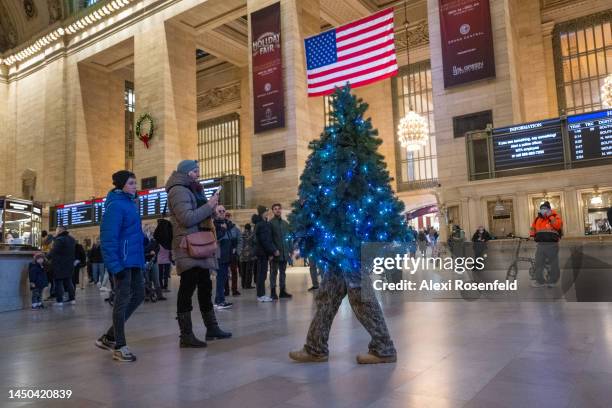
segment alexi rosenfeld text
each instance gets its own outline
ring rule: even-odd
[[[451,271],[462,276],[467,270],[482,271],[485,266],[483,257],[474,258],[470,257],[448,257],[444,258],[436,257],[428,257],[412,258],[407,254],[397,254],[393,257],[373,257],[372,268],[373,275],[381,275],[393,271],[408,271],[412,276],[418,271]],[[437,281],[429,279],[423,279],[419,281],[404,279],[394,282],[388,282],[381,278],[373,280],[372,284],[374,289],[378,291],[465,291],[473,290],[484,291],[517,291],[519,282],[506,280],[504,281],[496,280],[489,282],[475,282],[462,279],[450,279],[442,281]]]

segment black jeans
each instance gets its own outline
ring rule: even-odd
[[[267,277],[268,269],[268,262],[269,262],[267,257],[258,257],[257,260],[257,285],[256,283],[257,289],[257,297],[265,296],[265,289],[266,289],[265,285]]]
[[[114,299],[112,319],[113,319],[113,324],[108,330],[106,334],[109,339],[114,339],[115,343],[115,349],[118,349],[126,345],[126,342],[124,329],[125,323],[137,308],[144,301],[144,280],[143,271],[139,268],[129,268],[124,270],[124,277],[121,279],[115,276],[111,276],[114,281]]]
[[[177,305],[177,313],[192,312],[192,296],[197,287],[197,292],[199,307],[202,312],[208,312],[214,308],[211,300],[212,292],[212,283],[209,270],[204,268],[196,267],[182,272],[180,275],[180,284],[178,292]]]
[[[242,288],[252,287],[253,275],[254,271],[255,263],[254,261],[241,261],[240,264],[240,271],[242,286]]]
[[[167,289],[170,276],[170,274],[171,264],[159,264],[159,273],[161,284],[162,289]]]
[[[535,258],[535,276],[538,283],[542,284],[544,283],[555,284],[558,280],[560,276],[559,259],[559,247],[558,243],[552,242],[551,243],[545,242],[541,242],[537,244]],[[548,280],[544,275],[544,270],[546,262],[550,265]]]
[[[271,289],[276,289],[276,284],[277,276],[278,274],[279,286],[281,291],[285,291],[287,261],[274,258],[271,263],[270,284]]]
[[[72,281],[72,277],[68,277],[70,278],[55,279],[55,290],[56,300],[59,304],[63,302],[64,292],[65,288],[68,292],[69,296],[69,301],[75,300],[75,288]]]

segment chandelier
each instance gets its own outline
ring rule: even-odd
[[[399,143],[402,147],[411,152],[419,150],[426,145],[429,137],[429,130],[427,120],[412,109],[410,75],[408,73],[408,87],[409,107],[408,111],[400,121],[397,130]],[[407,60],[408,69],[410,65],[409,50],[408,25],[407,14],[407,2],[404,0],[404,13],[405,17],[404,24]]]
[[[604,108],[612,108],[612,74],[611,74],[607,76],[601,89],[601,100]]]
[[[398,127],[398,139],[402,147],[409,151],[417,151],[427,144],[427,140],[429,135],[428,124],[425,118],[412,110],[409,110],[405,116],[400,121]]]

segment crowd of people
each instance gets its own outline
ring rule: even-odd
[[[113,307],[112,324],[96,342],[97,347],[113,351],[113,358],[120,361],[135,361],[136,357],[128,348],[124,330],[125,322],[143,301],[164,301],[171,286],[171,272],[174,266],[179,280],[177,299],[177,318],[179,329],[179,347],[205,347],[207,343],[194,337],[191,316],[193,294],[197,291],[200,314],[207,329],[206,341],[231,337],[231,333],[221,330],[214,312],[234,307],[227,297],[242,296],[241,291],[255,289],[258,302],[271,302],[292,297],[286,286],[286,268],[292,261],[293,247],[289,238],[289,225],[282,217],[282,205],[277,203],[270,208],[259,206],[250,221],[241,228],[232,222],[232,214],[219,204],[218,193],[207,200],[199,183],[199,167],[196,161],[186,160],[181,162],[166,183],[168,214],[171,225],[171,236],[168,240],[158,239],[155,229],[143,225],[136,207],[136,176],[128,171],[119,171],[113,175],[113,188],[107,196],[104,215],[99,236],[92,245],[85,247],[73,238],[65,227],[59,226],[53,234],[43,233],[43,252],[36,253],[30,267],[30,281],[33,309],[43,308],[43,290],[49,286],[49,298],[55,298],[54,306],[76,305],[77,289],[92,285],[109,294],[107,299]],[[207,242],[197,240],[203,234],[214,239]],[[312,283],[315,289],[318,285],[316,275]],[[206,253],[206,247],[211,247],[213,252]],[[213,276],[215,282],[213,299]]]
[[[261,205],[241,230],[232,220],[232,216],[219,201],[218,191],[208,199],[197,181],[200,177],[198,162],[184,159],[166,182],[169,229],[143,227],[137,207],[137,183],[135,174],[123,169],[112,175],[113,189],[108,193],[99,238],[89,247],[85,248],[62,226],[57,227],[54,235],[43,233],[43,252],[35,254],[29,270],[33,309],[43,308],[43,290],[50,285],[50,298],[55,298],[55,305],[76,304],[76,287],[84,289],[86,282],[110,293],[109,298],[113,307],[112,325],[94,342],[99,348],[112,351],[114,360],[129,362],[137,358],[128,348],[124,329],[125,323],[143,301],[166,301],[165,293],[170,291],[171,270],[174,265],[179,281],[176,318],[179,329],[179,346],[186,348],[207,347],[206,341],[230,338],[232,334],[220,328],[215,311],[231,309],[233,305],[227,298],[243,295],[238,288],[238,281],[242,290],[256,289],[256,300],[263,303],[292,298],[286,287],[286,268],[291,263],[294,249],[290,236],[290,226],[282,217],[281,203],[272,204],[271,209]],[[557,243],[562,235],[562,222],[558,214],[550,209],[550,204],[544,203],[531,229],[536,242]],[[536,287],[558,279],[558,246],[539,244],[536,254]],[[429,227],[419,230],[409,227],[414,239],[410,246],[411,256],[439,256],[439,235],[435,228]],[[454,256],[465,256],[465,233],[459,226],[454,225],[447,244]],[[471,238],[474,255],[486,257],[487,242],[494,237],[480,225]],[[201,317],[206,329],[205,342],[194,336],[191,316],[193,296],[196,290]],[[324,347],[320,350],[295,351],[292,359],[309,362],[313,355],[326,355]],[[318,271],[314,260],[308,258],[312,282],[311,292],[319,288]],[[545,261],[552,263],[552,270],[546,278],[543,271]],[[213,300],[212,277],[216,277]],[[392,351],[392,343],[384,343]]]

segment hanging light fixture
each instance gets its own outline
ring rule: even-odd
[[[418,113],[413,110],[411,96],[411,87],[410,72],[408,72],[408,98],[409,102],[408,111],[400,121],[397,130],[399,143],[402,147],[409,151],[417,151],[426,145],[429,137],[429,129],[427,120]],[[407,64],[408,68],[410,65],[408,29],[407,8],[407,2],[404,0],[404,26],[406,46]]]
[[[601,89],[601,100],[604,107],[605,108],[612,108],[612,74],[611,74],[607,76]]]
[[[590,204],[596,206],[601,206],[603,203],[603,198],[601,194],[599,193],[598,186],[594,186],[594,191],[592,196],[590,200]]]
[[[499,196],[498,195],[496,203],[494,207],[494,214],[497,215],[504,215],[508,212],[504,204]]]

